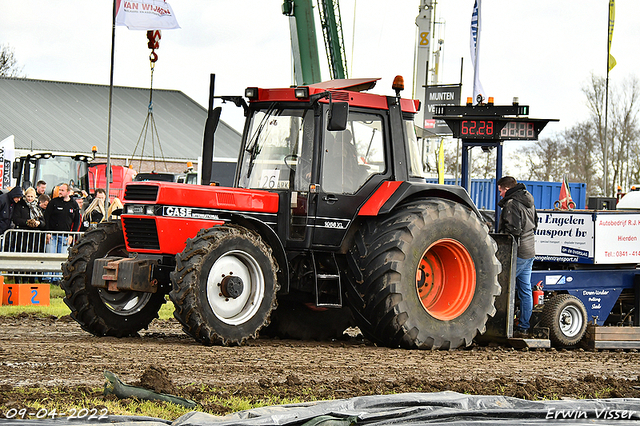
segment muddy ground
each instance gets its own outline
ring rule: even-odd
[[[137,384],[148,379],[147,387],[153,387],[153,368],[163,367],[158,390],[196,400],[205,398],[204,392],[219,392],[219,396],[243,396],[258,400],[264,396],[297,397],[303,400],[345,398],[362,395],[450,390],[473,394],[513,396],[528,399],[640,397],[640,352],[634,350],[620,351],[558,350],[518,350],[508,347],[474,345],[468,348],[452,351],[414,351],[377,347],[359,338],[330,342],[305,342],[262,338],[240,347],[202,346],[185,334],[175,320],[154,321],[148,330],[141,332],[139,338],[97,338],[85,332],[70,318],[39,318],[23,315],[0,318],[0,405],[12,401],[18,388],[61,387],[70,395],[80,393],[100,395],[105,381],[103,371],[111,371],[125,383]]]

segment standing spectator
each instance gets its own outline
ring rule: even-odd
[[[12,220],[13,212],[15,205],[19,202],[23,195],[22,187],[16,186],[7,193],[0,195],[0,235],[4,234],[5,231],[11,228],[12,224]]]
[[[24,191],[24,196],[17,204],[13,213],[13,221],[17,228],[22,229],[44,229],[44,219],[43,212],[38,205],[38,202],[36,198],[36,190],[30,186]],[[34,219],[34,221],[29,221],[29,219]]]
[[[25,190],[24,197],[16,204],[12,218],[16,228],[30,230],[41,230],[45,229],[44,215],[38,204],[36,197],[36,190],[30,187]]]
[[[98,199],[101,199],[103,203],[103,205],[106,199],[106,193],[105,189],[101,188],[97,188],[95,191],[94,197]]]
[[[38,205],[41,210],[42,210],[43,214],[46,209],[49,202],[50,202],[50,198],[48,195],[44,194],[38,196]]]
[[[44,180],[39,180],[36,185],[36,192],[37,196],[44,195],[46,194],[46,190],[47,184]]]
[[[44,214],[47,230],[54,231],[74,232],[79,230],[81,221],[80,213],[77,202],[70,197],[71,191],[68,184],[60,184],[58,192],[58,197],[51,200],[48,204]],[[46,251],[49,253],[62,253],[66,252],[71,244],[73,238],[71,235],[55,234],[47,234],[46,239],[47,247]]]
[[[45,227],[43,212],[38,205],[36,197],[36,190],[30,187],[25,190],[24,196],[16,205],[14,209],[12,218],[16,228],[21,230],[34,231],[43,230]],[[21,232],[16,235],[16,239],[12,243],[12,250],[23,253],[42,252],[44,246],[41,242],[44,235],[37,232]],[[22,279],[22,282],[28,282],[32,283],[36,280],[32,277],[27,280]]]
[[[514,331],[514,337],[528,337],[529,323],[532,312],[533,302],[531,282],[531,273],[535,252],[535,230],[537,229],[538,219],[535,208],[533,196],[526,190],[526,186],[510,176],[505,176],[497,181],[499,193],[503,197],[498,204],[502,209],[499,223],[498,232],[511,234],[515,240],[517,247],[516,280],[516,289],[520,304],[520,317],[517,327]]]
[[[106,194],[105,190],[101,188],[97,188],[95,193],[95,197],[88,207],[84,210],[82,228],[83,231],[96,226],[101,221],[106,218],[106,208],[105,206]]]

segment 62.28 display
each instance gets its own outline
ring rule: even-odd
[[[463,138],[495,139],[494,128],[494,121],[490,120],[463,120],[459,123],[461,123],[460,133],[460,137]]]
[[[496,122],[492,120],[462,120],[460,123],[460,137],[464,139],[487,139],[516,140],[520,139],[527,140],[536,139],[537,135],[535,129],[534,123],[527,121],[512,121],[505,123],[498,123],[504,125],[501,129],[500,133],[496,133]]]

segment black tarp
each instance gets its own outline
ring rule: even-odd
[[[501,396],[476,396],[450,392],[433,393],[412,393],[355,397],[348,399],[264,407],[235,413],[225,416],[215,416],[196,411],[185,414],[173,422],[145,417],[119,416],[109,416],[108,423],[126,426],[196,426],[213,425],[217,426],[238,425],[302,425],[307,422],[320,426],[347,425],[353,421],[358,425],[415,425],[436,424],[459,425],[506,425],[555,424],[587,425],[600,424],[640,424],[640,399],[631,398],[555,400],[551,401],[531,401]],[[80,421],[61,418],[54,420],[2,420],[3,424],[26,426],[30,424],[45,425],[97,425],[98,421]],[[321,415],[331,417],[318,419]]]

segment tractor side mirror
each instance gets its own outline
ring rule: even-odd
[[[349,112],[349,104],[346,102],[331,102],[329,106],[327,130],[332,131],[344,131],[347,127],[347,123]]]
[[[12,170],[12,174],[13,178],[15,178],[19,181],[21,180],[22,176],[18,176],[21,174],[21,164],[19,160],[17,160],[13,162]]]

